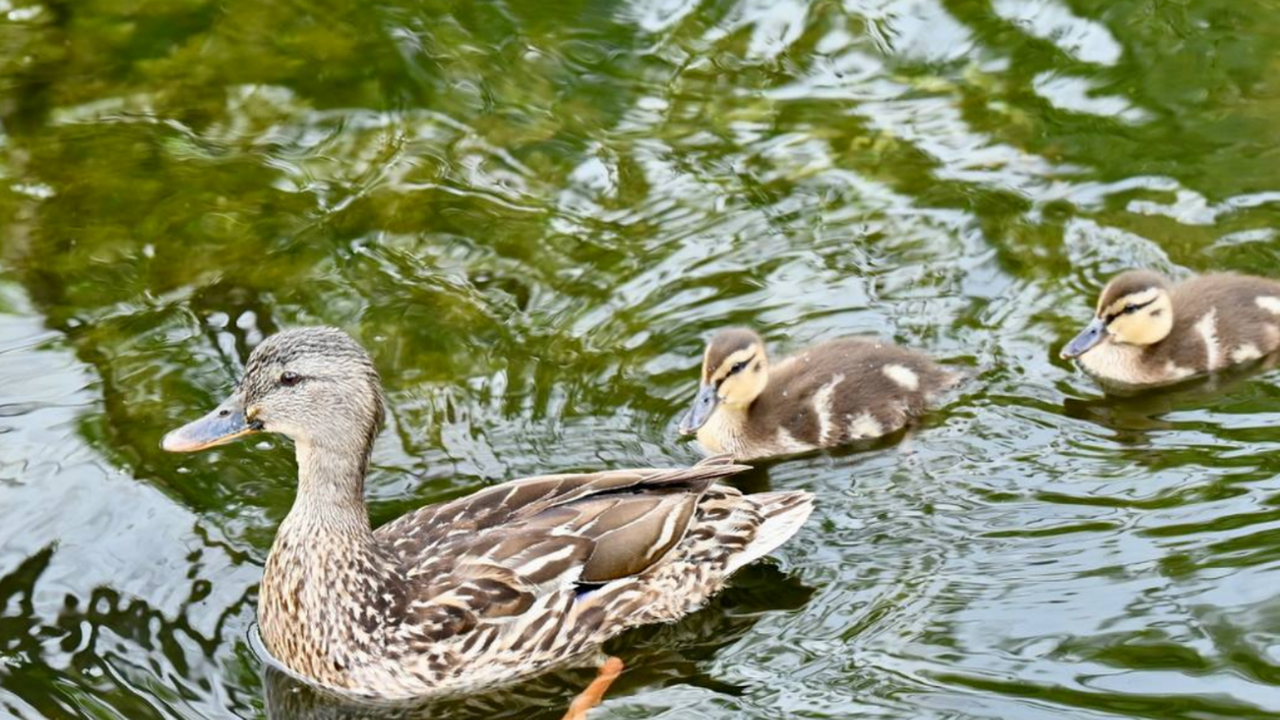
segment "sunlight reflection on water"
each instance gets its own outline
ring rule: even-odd
[[[612,4],[342,2],[320,6],[197,1],[135,8],[0,2],[0,374],[0,712],[22,717],[321,717],[341,711],[263,670],[247,641],[261,564],[294,492],[288,445],[275,439],[188,459],[160,454],[161,432],[208,407],[230,387],[249,348],[281,327],[326,322],[348,328],[374,352],[391,404],[367,489],[375,522],[515,476],[555,470],[691,463],[697,452],[674,439],[675,420],[695,388],[702,340],[717,326],[755,324],[779,352],[843,333],[873,333],[929,350],[974,378],[904,442],[768,465],[741,480],[746,489],[805,488],[819,493],[819,510],[804,532],[703,611],[676,625],[631,633],[616,643],[631,667],[603,710],[624,717],[1206,717],[1265,717],[1278,713],[1275,585],[1274,372],[1136,398],[1108,397],[1056,356],[1109,274],[1139,264],[1176,275],[1224,268],[1280,276],[1273,86],[1277,10],[1266,2],[1201,0],[1160,8],[1141,2],[851,0],[841,3],[651,0]],[[554,718],[583,678],[569,670],[512,691],[471,697],[444,712]]]

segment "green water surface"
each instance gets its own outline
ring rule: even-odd
[[[161,453],[161,434],[211,408],[229,389],[251,347],[278,328],[326,322],[347,329],[373,352],[391,405],[367,489],[374,523],[514,477],[548,471],[692,463],[699,455],[674,429],[696,387],[702,340],[724,324],[755,325],[779,353],[841,334],[870,333],[926,349],[974,378],[906,441],[765,465],[738,481],[745,490],[804,488],[820,496],[814,517],[796,538],[684,623],[634,631],[609,645],[629,667],[594,718],[1184,719],[1280,717],[1280,412],[1276,371],[1132,398],[1108,398],[1055,352],[1088,319],[1096,290],[1110,273],[1135,264],[1180,273],[1225,269],[1280,275],[1280,2],[1264,0],[0,0],[0,718],[349,718],[263,665],[250,640],[262,563],[295,490],[289,445],[273,438],[188,457]],[[432,716],[554,720],[590,673],[577,669],[437,707]]]

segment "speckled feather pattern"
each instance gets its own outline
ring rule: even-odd
[[[285,331],[266,339],[250,356],[243,379],[218,413],[240,412],[249,429],[284,434],[294,441],[298,465],[298,497],[279,529],[267,560],[259,595],[259,626],[265,646],[278,661],[293,672],[331,690],[387,699],[404,699],[504,682],[594,654],[601,642],[635,625],[676,620],[706,602],[737,568],[773,550],[798,530],[813,508],[805,491],[745,495],[716,481],[746,469],[720,456],[681,470],[640,469],[543,476],[504,483],[454,501],[427,506],[373,531],[362,492],[370,453],[384,410],[379,378],[369,355],[345,333],[328,327]]]
[[[696,609],[723,586],[740,555],[778,544],[798,528],[812,508],[808,493],[782,492],[747,496],[713,481],[745,469],[718,459],[680,470],[620,470],[592,474],[548,476],[509,482],[456,501],[426,507],[381,527],[366,544],[310,515],[286,520],[271,553],[262,589],[260,618],[264,640],[273,654],[293,670],[333,688],[388,697],[411,697],[503,682],[586,655],[615,634],[635,625],[675,620]],[[758,537],[761,525],[781,518],[788,527],[783,536]]]

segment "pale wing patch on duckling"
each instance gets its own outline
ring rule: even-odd
[[[1257,306],[1273,314],[1280,315],[1280,297],[1270,296],[1259,296],[1254,299]]]
[[[1257,359],[1262,357],[1262,353],[1257,346],[1251,343],[1245,343],[1235,348],[1230,356],[1233,363],[1239,363]]]
[[[1192,376],[1197,373],[1194,369],[1177,365],[1174,361],[1171,360],[1166,362],[1165,369],[1165,378],[1154,378],[1147,382],[1165,382],[1184,379]]]
[[[849,426],[849,431],[850,439],[854,440],[878,437],[884,434],[884,429],[880,422],[868,412],[863,412],[854,418]]]
[[[1206,357],[1206,369],[1211,371],[1217,369],[1220,365],[1221,355],[1217,330],[1217,308],[1212,308],[1202,318],[1195,323],[1194,327],[1204,341]]]
[[[1262,324],[1262,330],[1265,336],[1265,345],[1268,349],[1267,352],[1271,352],[1280,345],[1280,327],[1274,324],[1268,323]]]
[[[898,364],[887,364],[882,368],[882,372],[905,390],[915,392],[919,387],[919,376],[912,370],[904,365]]]
[[[817,446],[803,442],[794,437],[786,428],[780,427],[777,431],[775,441],[780,453],[798,453],[807,452],[818,448]]]
[[[832,379],[821,387],[814,395],[813,403],[819,426],[819,444],[828,444],[832,428],[832,418],[833,396],[835,389],[845,378],[845,374],[836,374]]]

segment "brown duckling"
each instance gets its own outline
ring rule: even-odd
[[[771,367],[762,338],[750,329],[733,328],[720,331],[709,340],[704,357],[700,390],[679,429],[682,434],[696,434],[700,443],[710,451],[728,453],[739,460],[800,453],[890,434],[922,415],[936,395],[957,383],[959,376],[942,368],[924,354],[871,338],[841,338],[821,344],[780,360]]]
[[[1077,360],[1086,371],[1103,381],[1130,386],[1149,386],[1166,384],[1260,358],[1280,349],[1280,282],[1258,277],[1230,274],[1212,274],[1192,278],[1175,285],[1158,272],[1138,270],[1122,273],[1111,280],[1101,292],[1093,321],[1061,350],[1062,358]]]
[[[505,482],[452,501],[429,505],[373,530],[362,495],[372,447],[385,411],[379,377],[367,352],[345,333],[328,327],[282,331],[253,350],[236,391],[211,413],[164,436],[166,451],[193,452],[257,432],[280,433],[293,440],[298,464],[298,495],[269,552],[258,596],[261,637],[272,656],[297,675],[332,691],[378,698],[407,698],[476,688],[600,656],[599,644],[639,624],[673,621],[698,608],[740,567],[774,550],[798,530],[813,508],[809,492],[745,494],[716,481],[747,468],[713,457],[691,468],[610,470],[592,473],[547,475]],[[576,702],[567,718],[581,718],[621,669],[621,661],[610,657],[596,683]]]

